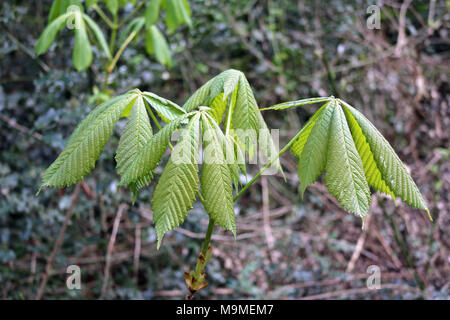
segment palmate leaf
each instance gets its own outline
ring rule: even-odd
[[[211,108],[210,112],[219,124],[222,122],[223,114],[226,114],[225,121],[226,133],[234,136],[239,142],[244,150],[253,155],[254,151],[251,143],[258,141],[262,138],[267,140],[269,130],[264,120],[258,111],[258,106],[249,83],[245,76],[241,71],[230,69],[221,73],[206,83],[195,92],[187,101],[182,108],[189,112],[201,106],[206,106]],[[282,170],[277,155],[277,150],[270,136],[268,143],[259,144],[260,150],[266,159],[273,160],[272,165],[282,173]],[[219,98],[227,104],[220,103]]]
[[[202,121],[204,148],[204,158],[201,177],[201,188],[204,199],[203,203],[207,212],[212,220],[220,226],[227,230],[231,230],[236,238],[236,228],[233,200],[232,179],[231,170],[236,167],[230,167],[226,158],[227,150],[225,149],[227,146],[226,139],[219,127],[212,125],[210,121],[215,121],[211,118],[209,118],[204,114],[202,117]]]
[[[199,126],[200,114],[198,113],[191,118],[173,152],[163,172],[155,189],[152,204],[158,240],[157,248],[159,248],[163,237],[166,232],[179,226],[185,219],[195,200],[195,196],[198,191],[198,186],[199,182],[198,175],[198,166],[200,129]]]
[[[45,172],[44,174],[41,188],[45,186],[65,187],[73,184],[79,181],[92,170],[112,132],[114,124],[118,121],[123,112],[129,105],[134,103],[136,96],[135,94],[125,94],[102,104],[96,108],[82,121],[69,139],[67,144],[64,150]]]
[[[363,159],[366,152],[371,152],[377,167],[372,169],[379,172],[371,175],[369,171],[365,173],[369,175],[368,181],[372,181],[374,187],[383,192],[384,186],[383,184],[387,185],[394,195],[399,197],[407,204],[419,209],[425,210],[429,213],[426,203],[416,185],[404,166],[402,162],[385,138],[381,134],[361,113],[340,99],[339,101],[347,111],[348,116],[352,115],[361,129],[361,133],[365,136],[367,142],[370,148],[369,150],[365,149],[361,156]],[[353,131],[357,134],[357,130]]]
[[[50,23],[44,30],[35,46],[35,51],[37,55],[40,55],[47,51],[53,42],[57,34],[67,25],[73,27],[75,35],[73,57],[73,63],[76,69],[79,71],[85,70],[92,62],[92,53],[91,44],[88,37],[88,26],[93,33],[100,47],[104,52],[108,59],[111,59],[111,54],[103,33],[96,23],[79,9],[80,10],[71,9],[64,13],[60,12],[61,8],[66,8],[70,1],[65,3],[61,2],[55,4],[54,12],[50,15]]]
[[[416,208],[428,210],[425,202],[420,192],[404,166],[390,145],[377,129],[358,111],[342,100],[331,97],[299,100],[277,105],[266,109],[283,109],[320,102],[327,102],[310,119],[298,134],[291,147],[291,151],[299,158],[299,175],[302,187],[302,194],[307,186],[317,180],[318,176],[325,170],[325,179],[328,190],[339,202],[345,209],[364,218],[370,206],[370,187],[377,191],[390,195],[394,198],[399,197],[406,203]]]

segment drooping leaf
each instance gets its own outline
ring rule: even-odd
[[[222,132],[218,127],[214,127],[210,124],[209,119],[204,116],[202,118],[204,149],[204,158],[201,177],[201,187],[204,200],[204,206],[211,219],[220,226],[227,230],[231,230],[236,238],[235,212],[234,214],[232,179],[226,157],[224,152],[225,138]]]
[[[118,42],[119,44],[123,44],[128,37],[134,32],[137,34],[145,25],[145,19],[142,17],[137,17],[130,21],[123,31],[120,35]],[[135,36],[135,40],[137,39]]]
[[[117,121],[125,108],[136,99],[136,95],[124,95],[112,103],[107,102],[99,106],[92,112],[94,116],[87,116],[80,124],[78,128],[74,132],[64,150],[45,172],[43,178],[42,187],[47,186],[63,187],[72,185],[79,181],[92,170],[112,132],[114,125]]]
[[[159,16],[161,0],[150,0],[145,12],[145,17],[146,27],[149,28],[157,22]]]
[[[299,159],[301,157],[304,147],[311,132],[317,120],[317,119],[325,107],[327,105],[324,105],[310,118],[300,131],[299,136],[294,142],[291,147],[291,149],[292,153],[296,155]]]
[[[75,12],[74,14],[76,27],[75,30],[75,39],[73,55],[73,62],[75,67],[79,72],[85,69],[91,64],[92,60],[92,52],[91,47],[87,33],[85,23],[80,12]]]
[[[143,148],[142,151],[130,165],[123,175],[119,185],[128,185],[151,173],[157,166],[168,147],[172,134],[186,119],[193,114],[184,114],[169,123],[151,138]]]
[[[128,168],[133,164],[143,151],[144,148],[153,136],[149,118],[142,96],[138,96],[135,101],[130,114],[129,119],[122,133],[116,153],[117,169],[120,175],[123,176]],[[135,198],[138,189],[148,184],[153,176],[152,172],[149,172],[148,174],[129,184],[130,189],[132,190]]]
[[[73,15],[73,13],[67,13],[62,15],[61,15],[50,23],[44,30],[37,42],[35,48],[36,55],[40,55],[47,51],[54,40],[58,32],[65,26],[67,19]]]
[[[326,171],[325,179],[328,190],[339,202],[347,211],[352,212],[364,218],[370,207],[370,190],[364,174],[363,164],[356,148],[342,108],[337,104],[334,103],[334,110],[331,121],[329,131]]]
[[[96,38],[98,43],[100,47],[103,51],[108,59],[112,59],[112,56],[110,50],[103,33],[102,31],[95,21],[91,19],[88,15],[84,14],[83,13],[83,17],[86,22]]]
[[[147,27],[146,44],[147,53],[155,55],[156,60],[161,64],[170,67],[172,63],[170,50],[165,38],[156,26],[154,24],[148,28]]]
[[[317,118],[315,125],[313,126],[302,151],[299,163],[299,177],[300,179],[302,196],[307,186],[308,186],[316,181],[318,177],[325,169],[327,161],[328,139],[330,125],[334,110],[336,107],[336,102],[329,102]]]
[[[375,161],[374,156],[368,143],[366,138],[363,133],[361,128],[354,117],[347,108],[344,107],[344,111],[355,145],[362,160],[363,165],[366,178],[368,182],[369,186],[373,187],[374,189],[386,194],[391,195],[395,202],[395,196],[386,183],[382,177],[381,171],[379,169]]]
[[[375,162],[381,174],[382,178],[394,195],[399,197],[406,203],[416,208],[428,211],[426,203],[416,185],[404,166],[402,162],[385,138],[381,134],[373,125],[370,121],[365,118],[361,113],[340,99],[340,102],[350,113],[354,117],[366,139]]]
[[[167,164],[155,189],[152,205],[158,240],[158,249],[161,244],[162,238],[166,232],[179,226],[187,216],[188,211],[192,208],[192,205],[195,200],[195,196],[198,191],[198,186],[199,182],[198,175],[199,140],[200,136],[199,124],[200,114],[195,114],[186,127]]]
[[[166,13],[166,19],[165,21],[170,34],[183,23],[185,23],[189,26],[191,26],[191,21],[190,17],[191,13],[187,1],[179,0],[166,0],[164,1]]]

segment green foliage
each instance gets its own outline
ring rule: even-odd
[[[233,145],[226,143],[226,139],[219,127],[215,124],[215,120],[205,114],[202,116],[203,136],[205,151],[204,162],[202,170],[201,181],[201,188],[204,199],[203,204],[211,219],[226,230],[231,230],[236,238],[236,229],[233,199],[232,180],[232,169],[235,175],[237,171],[235,167],[227,165],[229,162],[234,165],[234,157],[228,162],[226,158],[227,154],[234,154],[234,150]],[[231,151],[226,149],[232,147]]]
[[[200,128],[199,130],[200,118],[200,114],[197,114],[192,117],[182,135],[179,142],[176,146],[172,155],[167,164],[155,189],[152,202],[154,217],[158,238],[158,248],[160,246],[164,233],[180,225],[185,219],[195,200],[195,196],[198,191],[198,167]]]
[[[261,153],[269,160],[273,160],[273,164],[278,171],[283,172],[278,159],[276,156],[276,149],[271,138],[266,139],[265,143],[261,143],[260,139],[269,137],[267,133],[268,129],[264,120],[258,111],[258,106],[253,94],[253,92],[244,74],[237,70],[231,69],[223,72],[207,82],[194,93],[186,102],[182,107],[189,112],[201,106],[207,106],[211,108],[209,112],[220,125],[223,120],[223,116],[225,113],[225,136],[232,135],[239,142],[243,150],[248,152],[252,156],[254,152],[249,142],[257,140]],[[239,130],[244,131],[248,134],[247,138],[234,134]]]
[[[328,189],[345,209],[364,218],[370,207],[370,187],[383,193],[390,195],[395,199],[396,195],[406,203],[416,208],[428,211],[426,204],[420,192],[401,161],[387,141],[375,127],[358,111],[342,100],[332,98],[323,98],[307,99],[283,103],[263,110],[276,110],[283,109],[321,102],[327,102],[309,120],[296,137],[291,146],[291,150],[299,159],[299,176],[301,184],[302,195],[308,185],[316,181],[319,175],[326,170],[325,180]]]
[[[44,174],[42,186],[67,186],[79,181],[92,170],[112,131],[114,125],[120,117],[127,117],[128,121],[120,139],[116,155],[117,169],[121,177],[120,185],[127,185],[136,197],[137,191],[149,183],[169,145],[173,150],[154,191],[152,203],[159,247],[166,232],[179,226],[186,218],[198,194],[211,220],[236,236],[236,227],[234,210],[233,183],[238,190],[240,182],[240,172],[246,174],[243,150],[251,153],[251,149],[239,135],[233,134],[232,129],[254,130],[264,155],[281,170],[278,151],[274,145],[248,82],[242,72],[235,70],[227,70],[210,80],[195,92],[182,107],[152,93],[133,90],[98,106],[80,124],[69,139],[66,148]],[[420,193],[398,157],[388,143],[363,115],[341,100],[332,97],[300,100],[277,105],[267,109],[282,109],[320,102],[326,102],[279,154],[290,148],[299,159],[298,170],[301,186],[301,193],[325,171],[325,180],[328,190],[346,210],[364,218],[370,207],[371,198],[369,187],[400,198],[414,207],[428,210]],[[150,117],[159,125],[153,110],[168,124],[153,135]],[[169,142],[173,132],[187,123],[180,139],[174,148]],[[199,161],[201,145],[204,149],[201,176],[199,180]],[[222,121],[225,128],[221,130]]]
[[[92,170],[112,132],[115,123],[122,117],[129,118],[118,147],[116,158],[118,173],[126,177],[130,175],[129,170],[135,162],[139,162],[142,154],[146,154],[142,149],[150,143],[154,143],[160,151],[160,158],[164,152],[160,137],[163,136],[166,148],[169,139],[163,130],[153,137],[152,130],[146,108],[155,104],[146,102],[143,97],[151,97],[153,102],[158,101],[158,111],[168,107],[168,115],[175,108],[182,109],[175,104],[150,92],[141,92],[137,90],[132,90],[125,94],[112,99],[96,107],[78,126],[68,140],[65,149],[44,173],[42,187],[48,186],[63,187],[71,185],[79,181]],[[138,189],[148,184],[152,176],[152,168],[135,179],[125,180],[135,194]]]
[[[73,61],[75,68],[79,71],[85,70],[92,63],[92,53],[90,41],[88,37],[88,32],[91,31],[95,36],[101,48],[108,59],[112,58],[103,33],[96,23],[85,14],[78,10],[74,10],[63,14],[54,19],[45,29],[39,39],[35,47],[36,54],[40,55],[47,51],[54,40],[58,32],[62,30],[67,25],[74,29],[75,35],[75,39],[73,55]],[[89,26],[91,30],[88,31],[88,26]]]
[[[91,42],[94,38],[89,39],[90,33],[95,37],[95,43],[103,52],[109,64],[114,60],[112,51],[114,47],[115,35],[111,39],[109,46],[103,32],[96,22],[85,13],[82,3],[78,0],[54,0],[49,15],[49,23],[41,35],[35,47],[36,54],[41,55],[47,51],[58,33],[66,26],[70,29],[74,29],[75,35],[73,57],[73,64],[78,71],[84,71],[92,62],[92,53]],[[163,34],[156,26],[161,8],[165,9],[166,23],[169,32],[172,33],[182,24],[192,25],[190,6],[186,0],[153,0],[148,2],[147,8],[142,11],[142,15],[131,19],[121,32],[118,43],[126,46],[125,41],[128,37],[136,38],[145,25],[146,39],[146,51],[155,57],[159,63],[168,67],[172,65],[171,53],[167,42]],[[124,0],[101,0],[113,17],[112,21],[99,7],[99,1],[91,0],[86,2],[87,9],[94,8],[114,34],[122,27],[122,23],[115,22],[120,8],[129,3],[135,5],[136,1]],[[142,6],[147,2],[142,2],[134,13]]]

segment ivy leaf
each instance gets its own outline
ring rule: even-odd
[[[236,228],[233,200],[232,179],[225,155],[224,145],[226,147],[225,138],[221,130],[217,127],[213,127],[206,116],[202,116],[204,151],[204,159],[201,178],[201,187],[204,200],[204,206],[211,219],[220,226],[227,230],[231,230],[236,238]]]
[[[337,103],[333,103],[334,110],[330,124],[325,179],[328,190],[339,202],[345,209],[358,215],[363,218],[369,209],[371,200],[369,187],[365,176],[362,162],[355,145],[343,111]]]
[[[155,189],[152,204],[158,240],[158,248],[160,247],[162,239],[165,233],[179,226],[187,216],[188,211],[192,208],[192,205],[195,200],[195,196],[198,191],[198,183],[199,185],[198,172],[199,140],[200,136],[199,125],[200,114],[195,114],[186,127],[167,164]]]
[[[114,125],[118,120],[123,111],[130,103],[134,103],[136,96],[132,94],[126,94],[114,99],[112,104],[110,101],[100,105],[96,108],[82,121],[69,139],[65,148],[55,161],[51,164],[49,168],[45,171],[41,187],[48,186],[63,187],[72,185],[79,181],[92,170],[112,132]]]
[[[367,152],[371,152],[380,174],[382,181],[376,176],[369,175],[368,181],[372,181],[373,185],[378,185],[380,192],[383,187],[383,183],[387,185],[394,195],[399,197],[407,204],[415,208],[426,210],[429,213],[426,203],[416,185],[404,166],[402,162],[385,138],[381,134],[361,113],[340,99],[339,101],[344,107],[354,118],[361,129],[361,132],[364,136],[370,148]],[[364,157],[364,151],[361,156]]]
[[[116,153],[117,169],[120,175],[123,176],[126,171],[126,169],[130,167],[143,151],[144,148],[151,139],[153,135],[149,117],[146,110],[142,96],[138,96],[135,101],[130,114],[129,119],[122,133]],[[129,184],[129,186],[133,193],[135,200],[138,189],[148,184],[153,176],[152,172],[149,172],[148,174]]]

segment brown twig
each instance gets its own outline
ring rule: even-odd
[[[72,201],[70,206],[67,211],[64,222],[54,246],[51,254],[48,260],[38,292],[35,298],[36,300],[40,300],[42,298],[54,261],[57,253],[64,240],[64,235],[70,220],[71,216],[79,195],[80,189],[80,184],[78,183],[75,188],[75,190],[72,197]]]
[[[107,290],[110,271],[111,261],[111,256],[113,251],[116,238],[119,226],[123,211],[128,208],[128,204],[120,204],[114,221],[113,228],[107,249],[106,260],[104,271],[104,281],[102,287],[101,294],[99,299],[101,300],[103,299],[105,295]]]

